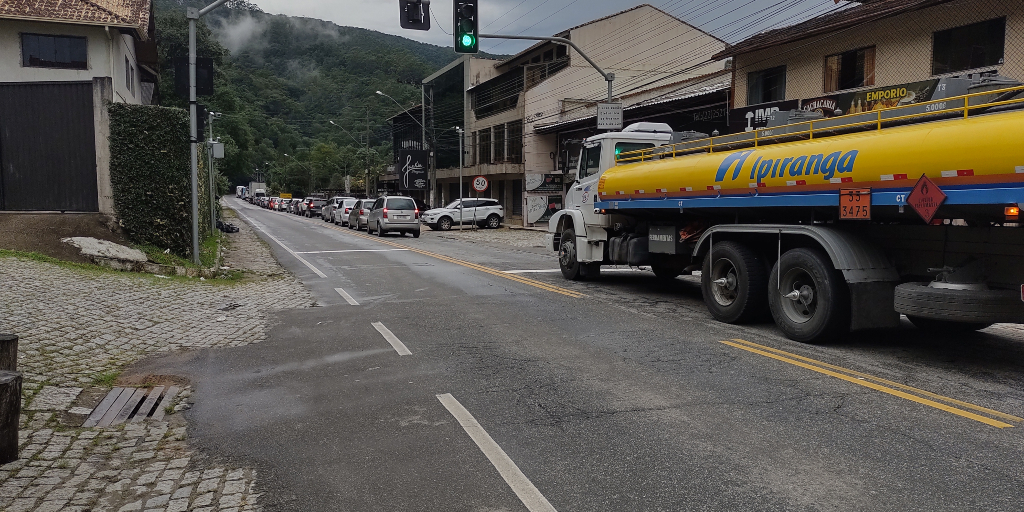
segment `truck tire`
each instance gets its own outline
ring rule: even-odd
[[[1017,291],[1003,290],[959,290],[929,287],[927,283],[914,282],[901,284],[896,287],[894,298],[894,308],[897,312],[907,315],[916,326],[924,329],[927,321],[941,321],[947,324],[965,323],[980,327],[1002,322],[1009,323],[1024,323],[1024,303]],[[968,329],[968,325],[960,330]]]
[[[575,281],[596,278],[600,273],[600,263],[594,264],[595,263],[586,264],[580,263],[577,258],[576,237],[574,230],[570,228],[562,232],[558,252],[560,269],[564,278]]]
[[[746,246],[736,242],[727,241],[716,243],[706,257],[702,268],[701,287],[706,306],[713,317],[719,321],[732,324],[748,322],[763,318],[767,310],[767,279],[764,265],[760,257]],[[720,278],[727,281],[716,283]]]
[[[773,268],[769,283],[768,300],[771,312],[776,324],[786,336],[795,341],[807,343],[821,343],[833,340],[849,331],[850,315],[849,293],[843,275],[836,270],[827,256],[813,249],[799,248],[785,252]],[[796,291],[798,295],[791,298],[785,296]]]

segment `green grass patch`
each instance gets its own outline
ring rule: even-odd
[[[120,371],[112,370],[113,371],[104,372],[97,374],[93,377],[93,384],[100,387],[113,387],[113,386],[120,374]]]
[[[191,258],[182,257],[153,245],[148,245],[136,246],[136,248],[144,252],[149,260],[156,263],[164,265],[179,266],[189,268],[208,268],[213,267],[219,264],[218,253],[219,246],[218,242],[222,239],[219,232],[205,239],[200,246],[200,264],[196,265]]]

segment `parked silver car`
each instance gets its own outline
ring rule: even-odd
[[[341,196],[336,196],[327,201],[321,210],[321,218],[326,222],[330,222],[335,223],[335,212],[344,200],[353,198]]]
[[[333,223],[345,226],[349,224],[348,218],[349,219],[352,209],[360,200],[353,198],[345,198],[336,208],[333,215]]]
[[[397,232],[401,234],[410,233],[417,239],[420,235],[419,211],[413,198],[402,196],[378,198],[373,204],[368,214],[367,227],[368,232],[382,237],[389,232]]]
[[[352,206],[348,219],[348,227],[351,229],[364,230],[367,224],[367,215],[370,205],[372,205],[373,201],[372,199],[360,199]]]

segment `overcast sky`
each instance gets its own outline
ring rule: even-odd
[[[565,29],[645,3],[656,6],[729,42],[733,42],[763,30],[788,24],[841,7],[831,0],[490,0],[480,0],[481,28],[488,33],[535,35],[549,36]],[[429,32],[404,30],[399,27],[399,0],[255,0],[255,4],[268,13],[315,18],[331,21],[339,25],[371,29],[442,46],[452,46],[452,31],[452,0],[432,0],[430,7],[435,19]],[[484,40],[481,49],[490,53],[513,54],[529,46],[530,42]]]

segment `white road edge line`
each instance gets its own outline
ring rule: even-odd
[[[360,305],[351,295],[341,288],[335,288],[335,291],[340,295],[351,305],[356,306]]]
[[[382,252],[405,251],[409,251],[409,249],[374,249],[372,250],[344,250],[322,251],[301,251],[296,254],[319,254],[340,253],[363,252]]]
[[[411,351],[387,328],[380,322],[373,322],[372,325],[392,346],[400,356],[412,355]]]
[[[326,279],[327,275],[315,267],[297,253],[283,244],[280,240],[271,234],[266,230],[262,228],[260,224],[250,219],[240,212],[236,212],[244,219],[257,229],[261,231],[313,271],[319,276]]]
[[[473,440],[530,512],[556,512],[554,508],[511,459],[474,418],[451,394],[438,394],[437,398],[459,423]]]

